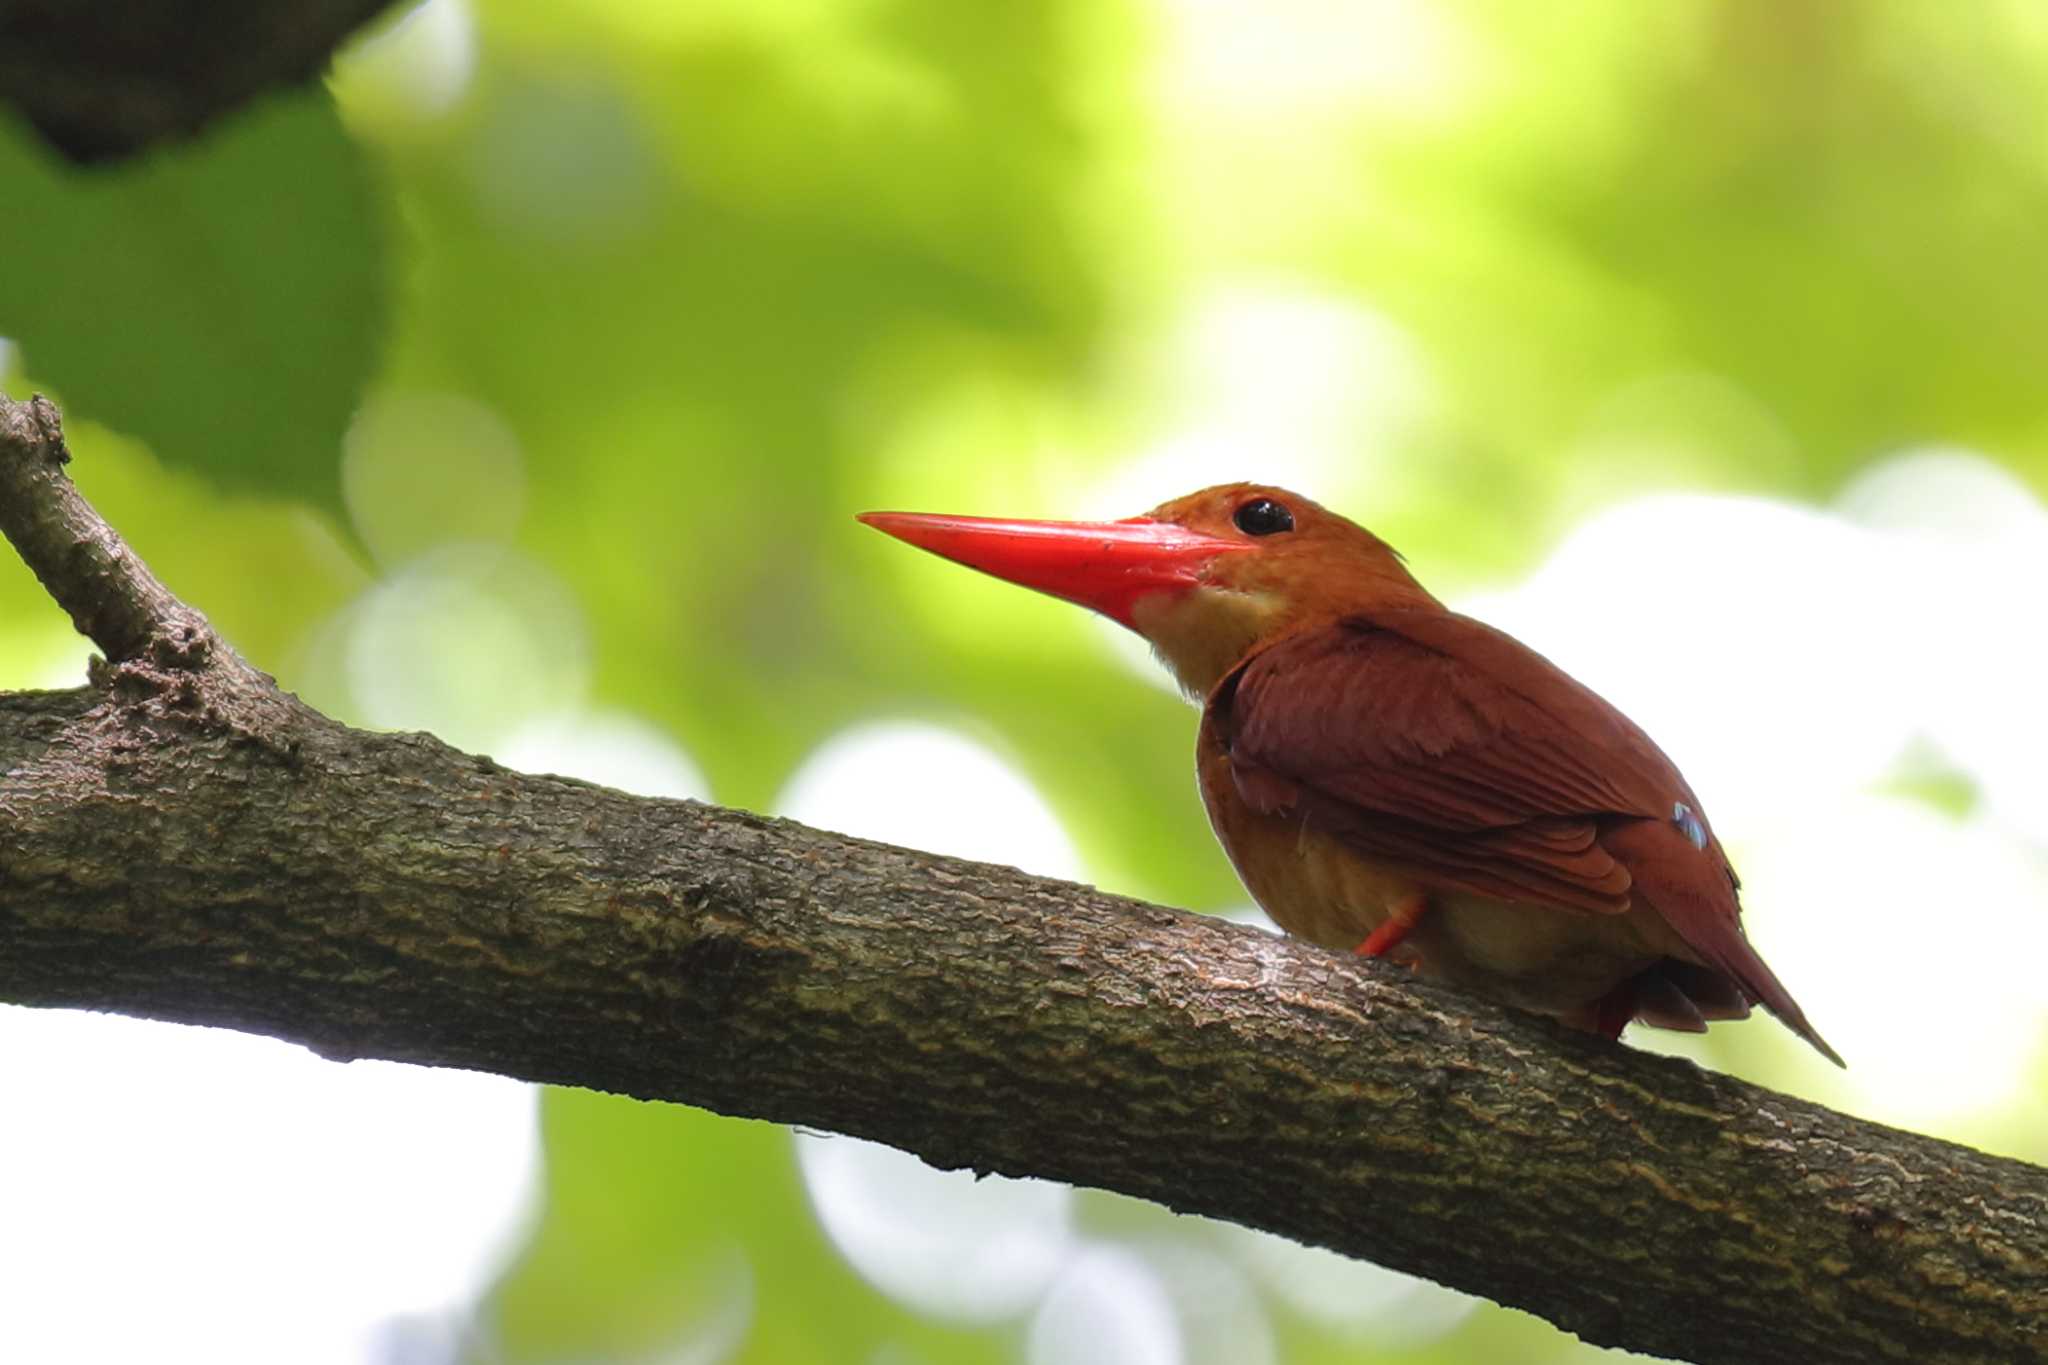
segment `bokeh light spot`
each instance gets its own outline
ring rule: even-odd
[[[1753,933],[1812,1018],[1851,1064],[1845,1073],[1815,1065],[1818,1080],[1861,1113],[1918,1130],[1940,1129],[2004,1102],[2026,1085],[2048,1024],[2048,998],[2041,993],[2039,964],[2048,954],[2048,916],[2030,910],[2048,902],[2048,858],[1978,820],[1957,821],[1916,802],[1861,795],[1814,807],[1795,825],[1776,826],[1744,845],[1745,885]]]
[[[524,724],[499,745],[495,757],[507,767],[520,771],[573,777],[637,795],[706,801],[711,793],[702,771],[667,733],[638,717],[615,711],[570,711],[540,716]]]
[[[1165,371],[1156,381],[1160,409],[1175,415],[1167,435],[1118,464],[1068,516],[1126,517],[1207,485],[1244,480],[1276,484],[1333,505],[1373,480],[1372,452],[1388,450],[1435,410],[1435,387],[1413,340],[1392,321],[1347,299],[1297,283],[1242,281],[1216,286],[1196,301],[1164,346]]]
[[[1167,6],[1169,91],[1188,101],[1222,106],[1261,119],[1296,111],[1367,106],[1388,112],[1451,113],[1471,87],[1477,66],[1474,37],[1460,24],[1455,9],[1418,0],[1285,0],[1248,7],[1228,0],[1176,0]]]
[[[1076,879],[1081,871],[1080,859],[1063,828],[1031,784],[992,752],[950,731],[923,723],[893,722],[861,726],[839,734],[811,754],[786,787],[777,805],[778,813],[814,826],[967,858],[1006,863],[1042,875]]]
[[[359,410],[345,437],[342,473],[344,497],[357,530],[381,563],[393,566],[436,546],[463,541],[503,542],[515,535],[524,506],[525,482],[519,443],[507,425],[485,405],[453,393],[385,393],[369,399]]]
[[[372,726],[425,729],[460,748],[488,751],[509,731],[540,713],[558,710],[581,697],[586,681],[586,643],[581,614],[564,588],[534,562],[509,550],[464,545],[421,557],[370,591],[345,614],[345,667],[356,707]]]
[[[1041,1304],[1028,1329],[1025,1352],[1028,1365],[1181,1365],[1186,1360],[1173,1300],[1158,1274],[1134,1251],[1105,1245],[1092,1247],[1070,1261]]]
[[[656,154],[634,108],[613,88],[600,84],[507,81],[487,105],[466,165],[483,211],[501,227],[563,247],[604,247],[649,225],[653,212],[659,173]]]
[[[355,128],[387,134],[436,119],[454,108],[469,88],[477,63],[475,20],[467,0],[424,0],[371,30],[337,56],[330,83],[346,117]]]
[[[2041,721],[2040,692],[2048,671],[2048,635],[2015,606],[2015,594],[2030,605],[2048,576],[2048,508],[2014,477],[1967,451],[1938,449],[1908,452],[1867,472],[1845,491],[1840,504],[1849,517],[1885,530],[1889,557],[1898,567],[1897,589],[1885,604],[1887,629],[1902,642],[1901,674],[1917,696],[1919,728],[1942,755],[1958,764],[1982,789],[1986,815],[2042,846],[2048,846],[2048,726]]]
[[[1416,1277],[1236,1225],[1215,1224],[1227,1250],[1246,1265],[1268,1292],[1296,1313],[1325,1329],[1355,1338],[1369,1333],[1374,1342],[1389,1349],[1416,1349],[1453,1331],[1482,1301]]]
[[[0,1359],[42,1362],[140,1360],[361,1365],[395,1319],[466,1314],[501,1269],[533,1220],[539,1155],[535,1089],[506,1079],[378,1062],[337,1065],[272,1039],[107,1016],[0,1006],[0,1086],[15,1114],[0,1127],[0,1275],[8,1310],[0,1315]]]
[[[1909,450],[1864,470],[1838,496],[1835,507],[1850,520],[1872,528],[1937,539],[1952,547],[1981,545],[1984,540],[2038,542],[2048,518],[2039,499],[2018,478],[1982,455],[1956,446]]]
[[[1163,1239],[1146,1240],[1140,1251],[1164,1287],[1175,1312],[1185,1365],[1275,1365],[1279,1357],[1272,1323],[1252,1280],[1235,1264],[1192,1239]]]
[[[1873,781],[1891,767],[1913,732],[1913,642],[1894,628],[1892,587],[1898,582],[1897,565],[1878,538],[1824,514],[1761,499],[1672,495],[1637,499],[1583,522],[1533,576],[1510,592],[1458,602],[1458,608],[1509,631],[1606,697],[1645,729],[1685,772],[1721,834],[1772,814],[1791,819],[1807,803]]]
[[[993,1322],[1021,1313],[1042,1294],[1067,1257],[1071,1242],[1071,1189],[1048,1182],[977,1176],[971,1171],[937,1171],[909,1153],[858,1139],[800,1134],[794,1139],[800,1168],[818,1220],[849,1262],[880,1289],[919,1311],[960,1321]]]

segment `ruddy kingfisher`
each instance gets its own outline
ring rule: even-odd
[[[1736,877],[1699,800],[1671,760],[1616,708],[1510,635],[1443,607],[1378,536],[1306,498],[1279,488],[1240,483],[1208,488],[1120,522],[1066,522],[881,512],[859,520],[904,541],[989,574],[1091,608],[1141,635],[1203,711],[1196,749],[1199,784],[1214,831],[1251,894],[1283,930],[1326,947],[1409,963],[1422,973],[1613,1039],[1630,1021],[1694,1032],[1762,1005],[1832,1061],[1843,1064],[1745,937]]]

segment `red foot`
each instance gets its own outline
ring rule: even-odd
[[[1382,957],[1406,937],[1410,926],[1397,919],[1390,917],[1371,932],[1354,950],[1357,955],[1369,957]]]
[[[1357,955],[1376,958],[1383,957],[1402,942],[1427,908],[1426,898],[1417,895],[1398,903],[1391,908],[1388,918],[1372,931],[1354,950]]]

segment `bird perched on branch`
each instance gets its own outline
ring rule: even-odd
[[[1096,610],[1143,636],[1204,712],[1197,747],[1198,778],[1214,831],[1252,895],[1283,930],[1325,946],[1410,963],[1426,974],[1612,1038],[1630,1021],[1695,1032],[1761,1004],[1832,1061],[1842,1063],[1748,941],[1741,925],[1737,880],[1696,795],[1657,745],[1615,708],[1515,638],[1446,608],[1416,582],[1393,549],[1368,531],[1301,496],[1276,488],[1234,483],[1204,490],[1122,522],[1051,522],[901,513],[864,513],[864,523],[956,562]]]

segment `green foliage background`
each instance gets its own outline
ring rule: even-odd
[[[497,542],[550,577],[538,590],[495,561],[461,568],[478,599],[545,622],[537,655],[496,659],[484,612],[472,659],[417,722],[487,750],[531,711],[568,703],[620,708],[655,723],[703,766],[716,800],[766,809],[805,753],[857,719],[937,715],[995,745],[1049,796],[1101,885],[1206,910],[1242,901],[1184,779],[1192,718],[1175,699],[1134,683],[1079,612],[942,573],[853,526],[852,511],[885,506],[1051,515],[1116,511],[1066,501],[1169,436],[1198,394],[1160,358],[1203,297],[1246,280],[1355,303],[1391,325],[1433,377],[1428,401],[1364,407],[1320,497],[1369,520],[1444,590],[1512,579],[1588,511],[1649,488],[1720,489],[1822,499],[1882,454],[1936,438],[1987,450],[2041,491],[2048,472],[2048,20],[2022,0],[1960,7],[1797,0],[1243,6],[948,0],[479,0],[456,49],[420,20],[387,31],[324,87],[265,103],[190,147],[90,175],[58,166],[17,126],[0,126],[0,331],[8,392],[44,388],[67,408],[82,485],[165,578],[286,684],[342,717],[383,724],[336,654],[336,623],[424,561]],[[716,1293],[715,1256],[738,1244],[757,1268],[747,1362],[1013,1360],[1020,1332],[928,1322],[870,1288],[843,1263],[811,1218],[781,1129],[567,1092],[546,1098],[547,1211],[486,1315],[506,1360],[652,1358]],[[0,564],[0,684],[56,684],[82,655],[27,574]],[[1577,1350],[1541,1323],[1493,1310],[1409,1360],[1537,1359]],[[1288,1361],[1365,1361],[1377,1348],[1275,1311]],[[1159,1212],[1090,1196],[1083,1218],[1110,1239],[1197,1236]],[[1713,402],[1613,401],[1643,379],[1710,376]],[[424,94],[445,67],[461,89],[445,104]],[[1266,28],[1310,36],[1252,53]]]

